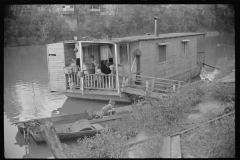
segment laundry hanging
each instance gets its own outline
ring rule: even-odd
[[[74,49],[76,56],[76,58],[80,58],[79,51],[79,44],[77,43],[75,43],[75,48]]]
[[[109,58],[113,58],[112,53],[109,47],[110,46],[105,45],[107,46],[100,46],[100,48],[101,60],[109,60]]]

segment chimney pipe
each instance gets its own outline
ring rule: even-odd
[[[158,21],[159,17],[154,17],[155,21],[154,34],[156,36],[158,36]]]

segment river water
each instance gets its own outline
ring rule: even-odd
[[[19,47],[11,48],[11,54],[6,47],[4,50],[4,150],[5,158],[45,158],[53,156],[50,150],[46,144],[37,145],[32,142],[28,145],[24,145],[23,136],[18,131],[17,127],[11,124],[15,118],[22,117],[32,118],[41,117],[48,117],[54,114],[68,114],[82,112],[86,109],[90,108],[93,110],[98,110],[108,102],[104,101],[91,101],[72,98],[68,98],[64,95],[60,93],[51,93],[48,89],[48,78],[47,57],[43,50],[44,47],[40,46],[31,46],[39,48],[39,52],[31,52],[31,50],[24,52],[20,52],[20,50],[25,48]],[[216,36],[206,36],[205,41],[206,63],[210,65],[216,66],[220,65],[223,59],[231,61],[235,54],[235,48],[227,46],[217,46],[217,44],[223,44],[233,46],[235,46],[235,35],[220,35]],[[70,145],[74,145],[77,141],[67,141],[63,143]],[[127,104],[117,102],[116,107],[123,106]],[[211,71],[213,70],[209,67],[205,69]],[[197,50],[202,51],[201,47]]]

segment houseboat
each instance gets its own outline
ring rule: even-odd
[[[66,96],[87,99],[107,100],[124,101],[129,102],[130,100],[128,93],[132,93],[124,89],[124,87],[129,86],[136,89],[136,86],[144,84],[144,92],[149,87],[153,91],[156,87],[158,81],[158,86],[170,86],[174,88],[181,81],[185,81],[191,78],[199,75],[204,61],[204,51],[200,52],[197,51],[197,38],[200,36],[205,37],[205,33],[178,33],[158,34],[157,29],[157,19],[155,19],[155,31],[153,35],[134,36],[118,38],[95,40],[83,40],[79,41],[75,40],[56,43],[51,44],[47,44],[48,66],[50,91],[62,91]],[[70,64],[75,61],[75,64]],[[134,85],[129,85],[134,83]]]

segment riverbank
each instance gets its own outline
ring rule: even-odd
[[[133,107],[134,108],[132,114],[123,118],[115,124],[111,126],[103,133],[91,138],[85,138],[78,141],[78,145],[72,148],[64,144],[65,151],[70,158],[156,158],[162,158],[161,151],[163,143],[163,138],[167,136],[195,126],[210,119],[226,114],[227,112],[235,110],[235,83],[225,83],[213,81],[215,82],[189,84],[182,87],[180,92],[172,94],[169,101],[158,100],[147,97],[138,101]],[[181,134],[181,139],[182,157],[210,158],[235,157],[235,114],[212,123],[208,123],[185,134]],[[136,142],[155,135],[159,135],[156,137],[148,140],[143,143],[132,146],[127,145],[134,141]]]

